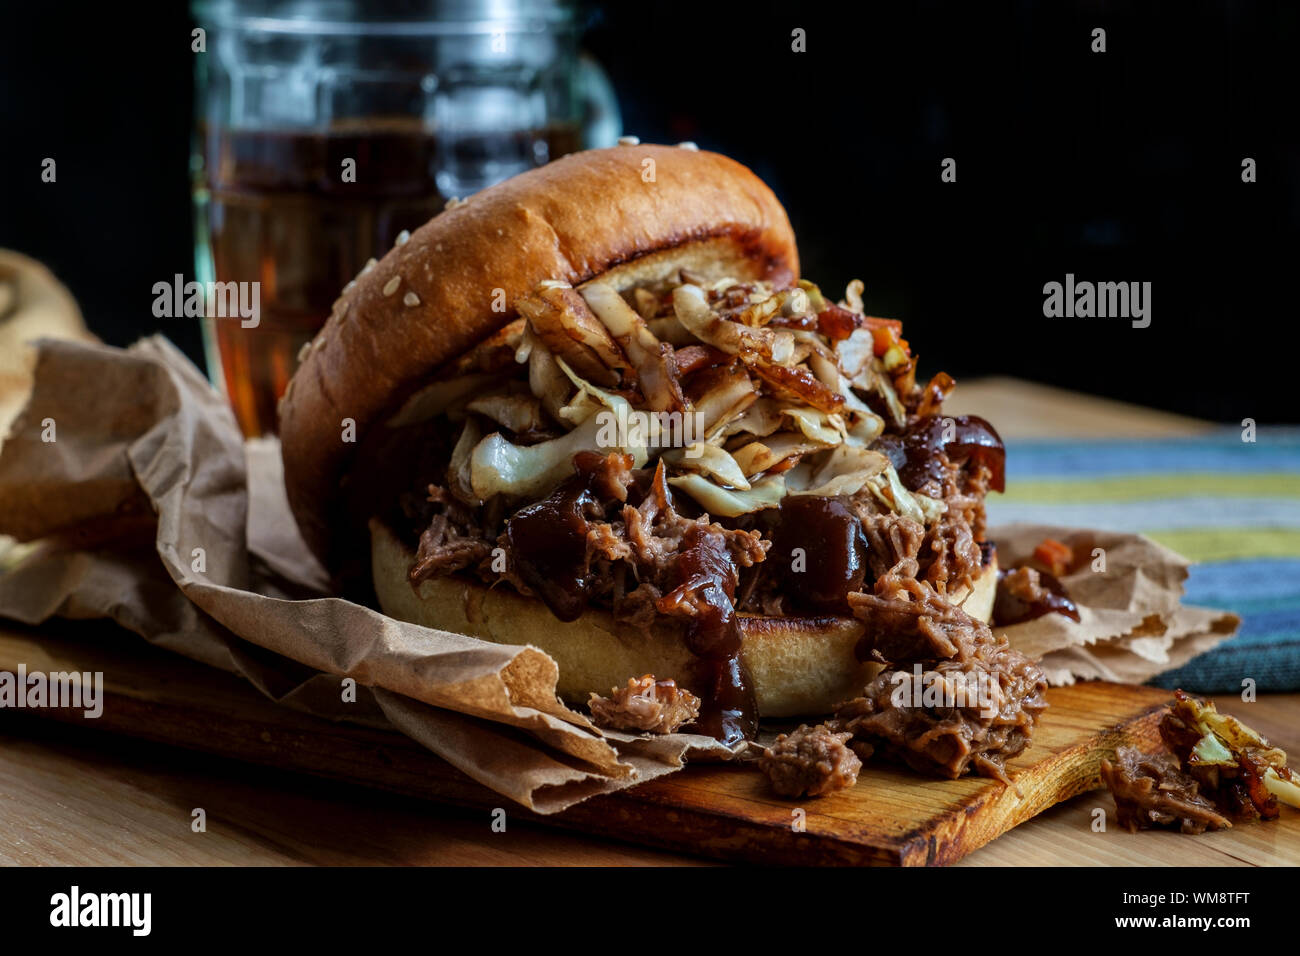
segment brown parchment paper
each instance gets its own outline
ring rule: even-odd
[[[1075,553],[1077,567],[1060,579],[1080,610],[1080,622],[1052,613],[1016,626],[997,628],[1019,649],[1040,661],[1052,685],[1069,684],[1080,678],[1140,683],[1183,664],[1231,636],[1241,622],[1235,614],[1180,604],[1189,562],[1175,552],[1141,535],[1020,523],[994,527],[988,534],[996,543],[1000,566],[1010,567],[1027,559],[1046,537],[1068,544]]]
[[[126,349],[50,340],[39,342],[34,391],[0,451],[0,532],[32,544],[10,549],[0,579],[0,615],[34,625],[52,617],[112,619],[156,645],[240,675],[281,703],[337,720],[397,728],[491,789],[543,814],[674,771],[688,758],[725,759],[733,754],[711,739],[686,733],[649,738],[600,730],[555,697],[556,664],[536,648],[504,646],[396,621],[368,608],[322,594],[326,577],[301,541],[285,500],[276,441],[244,442],[223,399],[169,342],[156,336]],[[1143,538],[1095,533],[1109,557],[1108,573],[1066,582],[1083,606],[1083,624],[1046,619],[1006,630],[1013,642],[1045,661],[1057,683],[1088,676],[1141,681],[1231,634],[1232,617],[1178,606],[1186,561]],[[1047,536],[1062,538],[1071,530],[1020,526],[993,533],[1005,565]],[[345,702],[343,678],[356,680],[356,702]]]

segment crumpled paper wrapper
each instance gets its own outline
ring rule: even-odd
[[[504,646],[404,623],[348,601],[318,595],[324,576],[299,537],[285,499],[275,443],[244,443],[230,410],[193,365],[164,339],[155,336],[126,350],[45,340],[39,343],[35,389],[0,451],[0,531],[37,545],[10,559],[11,568],[0,577],[0,615],[34,625],[55,616],[78,619],[109,617],[161,647],[244,676],[275,700],[333,719],[392,724],[479,782],[539,813],[553,813],[587,797],[620,789],[678,769],[686,756],[731,756],[713,739],[685,733],[646,739],[603,733],[556,698],[556,663],[535,648]],[[356,679],[358,702],[344,703],[341,678]]]
[[[1241,622],[1235,614],[1180,604],[1189,562],[1175,552],[1143,536],[1031,524],[1008,524],[991,529],[990,536],[996,543],[1000,567],[1010,567],[1028,559],[1045,537],[1061,541],[1073,549],[1077,567],[1060,579],[1081,613],[1079,623],[1059,614],[1051,614],[1017,625],[999,628],[1020,651],[1039,660],[1052,685],[1070,684],[1079,679],[1098,679],[1137,684],[1181,665],[1231,636]]]
[[[225,401],[169,342],[156,336],[127,349],[53,341],[40,342],[33,395],[0,450],[0,531],[32,544],[11,549],[0,577],[0,615],[33,625],[52,618],[110,618],[152,643],[246,678],[274,700],[327,718],[397,728],[489,788],[540,813],[554,813],[591,796],[624,788],[679,769],[687,758],[725,759],[733,754],[710,738],[685,733],[646,738],[598,729],[555,696],[556,664],[536,648],[499,645],[393,620],[369,608],[323,595],[325,576],[300,539],[284,495],[277,444],[273,440],[244,443]],[[1186,561],[1137,536],[1096,535],[1109,550],[1112,573],[1066,583],[1085,605],[1083,625],[1046,619],[1006,630],[1021,648],[1044,655],[1058,682],[1088,675],[1139,681],[1181,661],[1184,653],[1226,636],[1197,610],[1177,606]],[[1004,564],[1045,537],[1069,534],[1062,529],[1022,527],[995,536]],[[340,689],[344,677],[356,680],[357,700],[347,704]]]

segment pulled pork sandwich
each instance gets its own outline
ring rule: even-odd
[[[732,742],[754,734],[758,718],[828,713],[841,701],[860,698],[851,732],[909,751],[899,733],[934,733],[913,763],[944,773],[964,771],[975,755],[1007,756],[1023,748],[1041,706],[1041,673],[987,630],[997,578],[994,550],[985,539],[984,495],[1003,486],[1003,447],[984,420],[941,415],[953,380],[941,373],[922,383],[899,322],[865,316],[856,282],[838,304],[801,278],[788,217],[769,189],[746,168],[722,156],[683,148],[637,145],[576,154],[482,192],[433,219],[351,283],[302,360],[280,407],[288,500],[309,544],[344,584],[367,579],[387,615],[492,641],[535,645],[558,661],[560,695],[579,705],[614,686],[629,700],[600,699],[594,711],[633,729],[679,726],[677,700],[699,699],[686,728]],[[878,715],[892,703],[873,682],[889,662],[991,675],[1000,697],[992,717],[936,709],[924,727]]]

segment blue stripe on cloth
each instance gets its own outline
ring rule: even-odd
[[[1203,437],[1129,440],[1017,440],[1008,443],[1008,480],[1050,477],[1090,476],[1201,471],[1229,473],[1272,472],[1300,473],[1300,428],[1260,428],[1253,443],[1242,442],[1240,429],[1216,430]]]
[[[1195,565],[1189,569],[1185,600],[1190,604],[1230,610],[1243,617],[1236,636],[1183,666],[1150,681],[1157,686],[1206,693],[1241,693],[1243,679],[1253,679],[1259,692],[1300,690],[1300,559],[1260,557]],[[1300,476],[1300,427],[1259,428],[1255,443],[1243,443],[1240,428],[1217,429],[1202,436],[1169,439],[1098,441],[1021,440],[1008,443],[1008,482],[1079,478],[1113,478],[1199,474]],[[1133,501],[1111,493],[1107,500],[1005,501],[994,495],[989,498],[990,524],[1021,521],[1132,532],[1214,528],[1269,529],[1300,529],[1300,502],[1293,498],[1196,495],[1141,500],[1136,488]]]
[[[1149,682],[1157,686],[1209,693],[1235,693],[1241,691],[1243,679],[1252,678],[1260,692],[1300,689],[1300,560],[1220,562],[1191,567],[1185,596],[1188,603],[1234,611],[1243,619],[1238,632],[1231,639],[1173,671],[1158,676]]]
[[[1180,668],[1165,672],[1146,682],[1153,686],[1205,694],[1236,694],[1243,690],[1247,679],[1253,680],[1255,691],[1262,693],[1293,692],[1300,688],[1300,641],[1278,641],[1264,648],[1237,645],[1237,639],[1233,638],[1209,652],[1198,656]]]
[[[1300,559],[1266,559],[1219,562],[1191,566],[1186,584],[1187,599],[1190,603],[1230,609],[1268,600],[1290,600],[1300,607]]]

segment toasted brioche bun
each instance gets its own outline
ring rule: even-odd
[[[644,673],[671,679],[699,694],[691,679],[696,660],[683,642],[680,630],[669,623],[657,623],[649,636],[616,624],[608,612],[590,609],[574,622],[560,622],[543,603],[506,587],[490,588],[460,577],[430,579],[413,588],[407,577],[415,555],[378,521],[371,523],[371,559],[374,585],[382,610],[391,617],[426,626],[460,633],[497,643],[531,645],[549,654],[559,667],[558,694],[572,704],[585,705],[591,692],[605,694]],[[742,616],[742,658],[753,680],[760,717],[785,717],[826,714],[841,702],[855,696],[879,670],[879,665],[859,663],[853,651],[864,631],[862,622],[852,618]],[[964,593],[954,598],[973,618],[990,621],[996,588],[996,558],[983,571],[969,596]]]
[[[627,286],[667,277],[683,266],[713,278],[767,279],[782,287],[798,279],[797,251],[788,218],[771,190],[745,166],[718,154],[672,147],[637,145],[578,153],[503,182],[438,215],[347,286],[289,384],[280,406],[280,431],[289,504],[308,544],[328,567],[335,568],[343,543],[330,547],[337,537],[365,536],[365,526],[348,528],[353,516],[339,516],[337,504],[350,469],[377,465],[350,460],[362,438],[448,363],[516,318],[514,303],[546,278],[578,285],[604,273],[614,285]],[[343,441],[345,419],[352,421],[356,441]]]

